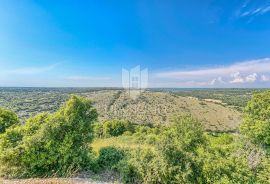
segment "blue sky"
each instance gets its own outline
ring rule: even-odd
[[[270,87],[270,1],[265,0],[185,0],[166,1],[160,0],[134,0],[105,1],[33,0],[0,0],[0,86],[84,87],[105,86],[121,86],[121,74],[122,68],[130,69],[138,65],[142,68],[148,68],[149,74],[149,87]]]

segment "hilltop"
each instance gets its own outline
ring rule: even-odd
[[[170,119],[175,115],[184,114],[190,114],[202,122],[206,130],[219,131],[233,131],[237,129],[241,121],[241,113],[234,109],[226,107],[221,103],[217,103],[216,101],[206,100],[202,100],[192,97],[182,97],[170,93],[158,92],[153,92],[147,91],[142,93],[138,98],[134,99],[130,98],[127,92],[118,90],[118,91],[107,90],[105,91],[97,91],[89,93],[83,93],[83,95],[94,100],[97,109],[99,113],[99,120],[116,119],[126,119],[138,123],[168,124]]]
[[[202,122],[205,128],[205,129],[215,131],[236,131],[241,121],[241,113],[234,108],[232,108],[224,104],[222,100],[217,100],[213,97],[208,95],[207,99],[199,98],[196,96],[191,97],[193,93],[190,93],[191,96],[184,96],[168,92],[152,91],[145,91],[135,100],[129,97],[126,91],[118,89],[68,89],[34,88],[28,89],[18,88],[14,89],[4,88],[0,90],[0,106],[5,107],[14,111],[18,114],[22,121],[29,117],[41,112],[53,112],[57,110],[71,94],[81,95],[90,98],[94,101],[94,105],[97,109],[99,114],[99,120],[116,119],[126,119],[136,123],[168,124],[171,117],[178,114],[189,113]]]

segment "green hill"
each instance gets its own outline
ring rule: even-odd
[[[93,89],[54,89],[48,88],[41,89],[37,88],[29,89],[25,89],[21,88],[9,90],[9,88],[0,89],[0,106],[8,108],[15,111],[23,121],[28,117],[44,111],[54,112],[69,96],[71,94],[86,96],[94,101],[99,114],[99,120],[114,119],[126,119],[138,123],[167,124],[172,116],[184,113],[189,113],[202,122],[207,130],[220,131],[236,131],[241,121],[241,113],[236,110],[225,105],[219,100],[215,100],[214,96],[206,96],[210,99],[195,98],[197,97],[182,96],[167,92],[162,92],[148,91],[144,92],[135,100],[129,97],[128,92],[120,90],[102,89],[97,90]]]
[[[82,94],[95,101],[95,106],[99,113],[100,120],[113,119],[126,119],[138,123],[146,123],[165,124],[169,123],[170,118],[176,115],[186,113],[190,114],[202,122],[205,128],[205,129],[215,131],[236,131],[241,121],[241,113],[234,109],[223,106],[222,104],[215,101],[207,100],[198,100],[197,98],[189,97],[182,97],[168,93],[158,92],[151,92],[147,91],[142,93],[137,99],[131,99],[126,91],[113,91],[110,90],[106,91],[100,91]]]

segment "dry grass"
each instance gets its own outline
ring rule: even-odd
[[[151,145],[143,144],[136,142],[132,137],[126,136],[118,136],[120,137],[115,137],[99,139],[94,140],[94,141],[91,145],[91,146],[95,152],[98,152],[101,148],[111,146],[126,149],[146,148],[151,148]]]

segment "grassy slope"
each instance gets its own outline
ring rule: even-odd
[[[152,146],[145,143],[139,143],[134,137],[130,136],[118,136],[120,137],[115,137],[105,138],[95,139],[91,146],[95,152],[98,152],[101,148],[105,147],[109,147],[109,146],[121,148],[125,149],[129,149],[146,148],[151,148]]]
[[[208,102],[189,97],[183,97],[161,92],[145,92],[135,100],[131,99],[126,92],[115,90],[89,91],[75,91],[74,94],[87,96],[95,101],[95,106],[99,113],[100,120],[111,119],[127,119],[133,122],[140,123],[144,123],[167,124],[172,116],[184,113],[189,113],[202,122],[207,130],[212,130],[229,131],[236,130],[241,120],[241,114],[235,110],[232,109],[213,102]],[[23,90],[21,91],[2,91],[0,93],[0,106],[6,107],[17,112],[20,118],[24,119],[32,115],[34,115],[40,112],[48,111],[52,112],[59,108],[60,105],[67,99],[71,92],[55,90],[43,91],[36,90],[28,91]]]
[[[112,91],[101,91],[99,92],[83,94],[86,96],[93,99],[100,116],[100,120],[113,119],[126,119],[138,123],[146,123],[167,124],[174,115],[178,115],[184,113],[189,113],[203,123],[205,129],[215,131],[232,131],[237,129],[241,120],[241,113],[235,110],[213,102],[206,102],[206,101],[188,97],[181,97],[167,93],[155,92],[144,92],[135,100],[131,99],[126,92]]]

